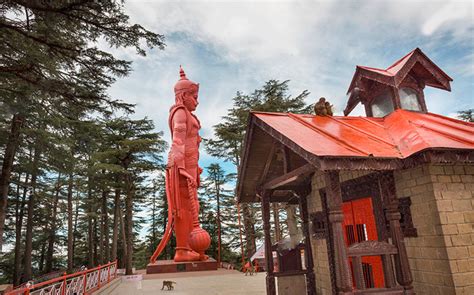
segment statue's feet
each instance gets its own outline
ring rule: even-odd
[[[209,258],[209,256],[205,254],[200,254],[200,261],[207,261]]]
[[[176,249],[176,252],[174,257],[174,261],[177,262],[200,261],[200,254],[192,250],[188,249]]]

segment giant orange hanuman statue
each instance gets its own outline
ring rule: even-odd
[[[199,135],[200,123],[197,117],[193,114],[198,104],[198,98],[199,84],[187,79],[183,69],[180,67],[180,79],[174,87],[176,104],[171,107],[169,117],[169,126],[171,131],[172,145],[169,153],[166,174],[166,190],[168,205],[168,222],[163,238],[149,261],[154,264],[168,242],[174,228],[177,243],[174,262],[201,261],[209,259],[205,252],[210,244],[210,235],[199,225],[199,202],[197,196],[197,189],[199,185],[202,169],[198,166],[200,137]]]

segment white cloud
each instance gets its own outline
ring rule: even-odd
[[[125,7],[133,22],[166,36],[167,47],[164,51],[152,50],[146,58],[138,57],[132,49],[116,51],[121,57],[134,60],[134,71],[130,77],[120,80],[111,91],[114,97],[137,103],[137,116],[147,115],[155,121],[157,129],[166,131],[165,138],[169,138],[167,122],[169,108],[174,101],[173,87],[178,78],[178,68],[181,63],[191,79],[201,83],[200,105],[197,111],[203,127],[202,134],[206,137],[212,136],[212,128],[232,105],[231,99],[238,90],[249,92],[259,87],[268,79],[291,80],[290,87],[294,95],[306,89],[312,93],[307,103],[311,103],[321,96],[328,98],[335,107],[336,113],[341,114],[346,102],[345,93],[357,64],[379,67],[386,67],[415,47],[420,47],[436,62],[440,60],[448,63],[439,66],[455,71],[456,87],[473,91],[472,86],[465,86],[473,75],[473,15],[471,2],[397,1],[155,1],[126,1]],[[445,93],[437,89],[429,94],[433,99],[427,102],[431,112],[447,113],[454,112],[452,104],[444,98],[448,97],[466,105],[465,92]],[[458,57],[449,57],[449,50],[456,51],[462,46],[464,52],[456,52]],[[362,115],[364,110],[359,107],[354,115]]]
[[[462,30],[464,29],[462,24],[466,22],[472,24],[473,12],[473,3],[468,1],[455,1],[451,0],[444,3],[423,23],[422,28],[422,33],[426,35],[431,35],[435,32],[443,27],[449,29]]]
[[[307,103],[311,103],[321,96],[328,98],[335,107],[336,114],[341,115],[347,99],[345,94],[357,64],[384,68],[414,48],[419,47],[455,79],[450,92],[427,88],[425,93],[428,108],[431,112],[454,116],[459,109],[473,108],[474,42],[473,2],[467,1],[321,1],[259,0],[199,1],[129,0],[125,2],[125,10],[131,17],[131,21],[166,36],[166,50],[150,50],[146,57],[138,56],[133,48],[119,49],[107,49],[119,57],[134,61],[131,75],[118,81],[109,92],[114,98],[137,104],[137,117],[147,116],[155,121],[157,129],[165,132],[164,138],[169,140],[168,121],[168,109],[174,102],[173,86],[178,79],[178,70],[180,63],[184,66],[189,78],[201,83],[200,102],[197,113],[203,127],[201,136],[212,137],[212,128],[232,105],[231,99],[237,91],[251,92],[269,79],[291,80],[290,87],[294,95],[308,88],[311,93]],[[204,167],[216,161],[202,150],[200,164]],[[364,115],[364,108],[360,104],[350,115]],[[226,171],[235,171],[230,163],[221,163]],[[145,227],[141,232],[142,239],[146,231]],[[140,216],[145,216],[149,212],[143,211]]]

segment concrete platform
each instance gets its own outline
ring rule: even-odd
[[[261,273],[251,276],[245,276],[244,274],[234,270],[228,270],[220,269],[216,271],[188,272],[144,275],[144,280],[137,282],[121,282],[119,286],[112,291],[111,295],[143,295],[160,294],[187,295],[248,295],[262,295],[266,294],[265,279],[265,273]],[[170,280],[176,282],[173,291],[161,291],[163,280]],[[137,273],[144,273],[146,270],[142,270]]]
[[[204,271],[217,270],[218,266],[216,260],[210,258],[206,261],[190,262],[182,262],[178,263],[171,260],[159,260],[152,264],[153,263],[147,264],[146,274],[169,273],[183,272]]]

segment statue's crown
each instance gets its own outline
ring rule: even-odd
[[[192,81],[187,78],[185,73],[182,67],[180,65],[180,80],[175,84],[174,88],[175,94],[177,94],[193,88],[195,88],[197,92],[199,89],[199,84]]]

